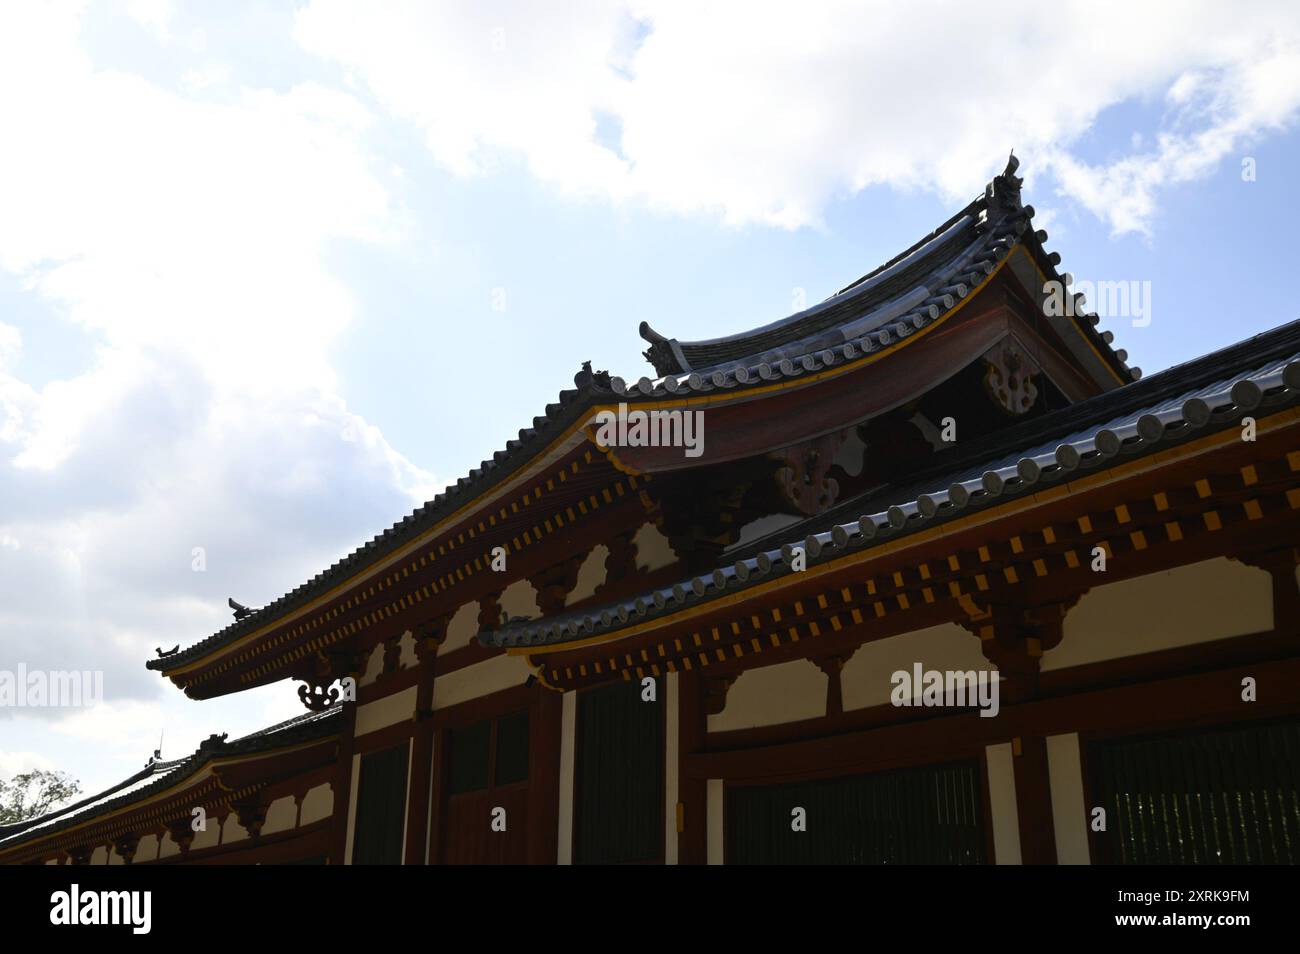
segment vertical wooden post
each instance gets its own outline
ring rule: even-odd
[[[537,695],[530,720],[530,748],[532,752],[529,791],[528,863],[533,864],[556,864],[558,855],[558,825],[563,695],[538,684],[535,688]]]
[[[704,696],[703,679],[696,671],[681,673],[678,682],[679,714],[678,737],[678,798],[682,808],[682,825],[678,835],[678,863],[685,865],[702,865],[707,863],[707,782],[703,779],[689,777],[684,770],[687,756],[704,750],[707,732],[707,714]]]
[[[1013,741],[1013,762],[1022,864],[1053,865],[1057,863],[1056,844],[1046,741],[1044,736],[1025,736]]]
[[[432,707],[437,668],[437,652],[444,638],[449,617],[444,616],[421,626],[414,633],[416,652],[420,668],[414,717],[415,723],[412,741],[411,776],[409,787],[407,838],[404,853],[405,863],[409,865],[425,865],[428,845],[428,823],[430,812],[430,779],[433,749],[433,734]]]
[[[333,802],[329,859],[331,864],[345,864],[350,802],[350,794],[357,706],[356,702],[344,703],[343,724],[340,729],[338,747],[338,759],[332,784],[334,797]]]
[[[444,803],[447,737],[449,732],[444,728],[439,728],[432,731],[433,751],[428,820],[428,851],[427,856],[430,864],[440,864],[442,856],[442,811]]]

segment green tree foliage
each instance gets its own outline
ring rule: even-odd
[[[71,800],[81,791],[80,783],[64,772],[42,770],[38,769],[17,775],[8,780],[0,778],[0,824],[11,824],[38,817]]]

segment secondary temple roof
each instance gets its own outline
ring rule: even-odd
[[[0,827],[0,853],[19,844],[48,836],[130,807],[182,783],[215,760],[261,753],[329,736],[337,732],[336,717],[341,710],[337,707],[320,712],[309,713],[260,730],[235,740],[227,741],[224,735],[213,735],[188,757],[171,761],[151,760],[143,769],[105,791],[33,819]]]
[[[866,351],[914,333],[944,315],[971,292],[1018,243],[1026,247],[1049,278],[1063,278],[1054,272],[1061,256],[1042,250],[1047,233],[1029,229],[1034,209],[1021,203],[1021,179],[1014,175],[1019,163],[1012,155],[1004,172],[989,183],[984,193],[920,241],[819,304],[773,323],[725,337],[694,341],[667,338],[643,322],[639,331],[651,347],[644,353],[660,375],[704,374],[718,384],[731,378],[742,384],[751,376],[765,377],[761,369],[827,353],[843,355],[843,345],[863,342]],[[1104,337],[1092,331],[1094,348],[1117,370],[1125,371],[1122,358],[1110,350]],[[1089,326],[1096,323],[1096,315],[1088,315]]]
[[[898,539],[965,512],[1051,487],[1223,428],[1240,426],[1241,416],[1300,404],[1300,325],[1298,321],[1033,421],[992,435],[955,456],[943,455],[932,470],[907,487],[893,487],[847,502],[728,555],[728,562],[713,570],[609,604],[479,632],[479,642],[496,647],[540,647],[584,640],[678,612],[790,573],[794,547],[804,548],[808,566]]]
[[[1071,284],[1057,269],[1061,256],[1043,249],[1048,234],[1030,228],[1033,208],[1022,204],[1014,155],[1001,175],[994,178],[979,197],[922,240],[813,308],[751,331],[708,341],[678,342],[643,326],[642,333],[652,344],[647,354],[661,378],[642,377],[633,384],[585,365],[568,388],[508,444],[445,491],[305,583],[200,642],[146,664],[151,669],[169,674],[272,624],[351,581],[523,471],[600,406],[618,402],[663,402],[694,398],[734,399],[779,384],[798,387],[823,372],[884,361],[960,310],[1005,265],[1036,295],[1047,280]],[[1086,313],[1079,297],[1073,316],[1053,320],[1053,327],[1097,390],[1112,389],[1141,375],[1125,365],[1126,353],[1111,349],[1111,333],[1097,331],[1098,316]]]

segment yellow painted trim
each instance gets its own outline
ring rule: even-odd
[[[707,602],[684,611],[585,639],[531,647],[511,647],[506,650],[507,654],[527,656],[558,653],[632,637],[665,625],[673,625],[749,601],[770,592],[843,570],[854,565],[870,562],[895,553],[992,523],[1019,512],[1030,510],[1038,502],[1034,494],[1021,498],[866,550],[844,556],[817,567],[811,567],[796,575],[777,578]],[[1228,429],[1159,454],[1100,471],[1094,476],[1107,478],[1099,484],[1093,484],[1092,478],[1066,485],[1073,488],[1084,482],[1093,486],[1115,483],[1126,477],[1143,473],[1156,467],[1182,461],[1240,440],[1237,430]],[[1295,424],[1300,418],[1300,407],[1281,411],[1260,422],[1256,433],[1270,433]]]
[[[271,631],[310,614],[366,579],[383,573],[459,521],[468,513],[494,502],[531,478],[524,472],[502,487],[490,489],[470,500],[380,563],[365,567],[302,607],[267,622],[263,626],[192,661],[174,669],[163,671],[165,677],[172,679],[208,665],[215,659],[226,656],[256,641]],[[924,337],[951,319],[998,275],[1017,251],[1028,256],[1021,245],[1017,245],[1002,261],[954,307],[918,331],[880,350],[851,361],[806,376],[744,390],[734,395],[727,393],[669,399],[650,403],[636,402],[637,410],[659,410],[700,405],[738,403],[778,391],[792,390],[864,368]],[[581,430],[589,440],[588,428],[596,415],[608,411],[615,413],[620,403],[593,406],[582,420],[577,421],[531,458],[532,462],[548,459],[553,451]]]
[[[1126,380],[1116,372],[1109,361],[1098,351],[1085,331],[1079,328],[1081,338],[1085,344],[1094,355],[1110,373],[1121,386],[1133,382],[1130,380]],[[1014,249],[1023,253],[1037,273],[1039,277],[1043,282],[1047,281],[1047,277],[1033,257],[1024,248],[1023,244],[1017,244]],[[1031,290],[1037,297],[1038,291]],[[1077,326],[1078,317],[1074,318]]]
[[[195,775],[189,775],[143,801],[127,805],[106,814],[89,819],[84,822],[40,836],[32,841],[19,843],[7,849],[0,849],[0,854],[15,853],[20,849],[26,850],[45,841],[62,837],[89,827],[100,825],[110,820],[166,799],[197,780]],[[284,755],[328,741],[334,736],[328,735],[281,749],[273,749],[262,752],[210,762],[203,765],[201,769],[216,777],[219,787],[224,791],[231,791],[221,781],[217,772],[218,768],[263,758]],[[198,782],[206,781],[209,775],[204,775]]]

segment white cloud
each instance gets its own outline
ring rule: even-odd
[[[374,157],[367,144],[390,139],[389,115],[414,126],[437,161],[457,175],[488,175],[514,162],[564,192],[741,224],[816,225],[833,199],[879,183],[966,199],[1015,145],[1029,175],[1045,177],[1120,231],[1149,231],[1162,191],[1205,174],[1263,135],[1293,123],[1300,95],[1297,12],[1289,6],[1157,5],[820,5],[590,4],[569,7],[406,4],[364,6],[317,0],[296,15],[293,39],[340,74],[311,61],[269,69],[256,84],[244,59],[225,60],[183,7],[148,1],[123,9],[158,42],[147,75],[99,66],[87,53],[81,4],[0,5],[0,265],[33,307],[0,327],[0,658],[34,668],[102,668],[109,702],[99,716],[29,713],[6,724],[72,741],[55,762],[90,741],[105,783],[121,775],[120,757],[146,757],[160,724],[177,725],[176,755],[213,729],[244,731],[296,709],[289,686],[194,707],[140,665],[158,647],[190,642],[226,624],[225,596],[258,605],[311,575],[433,493],[439,481],[406,459],[340,398],[334,359],[356,310],[350,289],[327,265],[339,244],[393,245],[407,240],[406,213],[392,192],[408,187],[392,156]],[[42,336],[19,331],[37,309],[92,342],[88,366],[50,381],[24,379],[24,358]],[[1160,118],[1120,139],[1128,153],[1088,163],[1078,149],[1103,110],[1141,101]],[[206,572],[191,571],[194,547],[206,553]]]
[[[127,0],[124,9],[132,19],[159,39],[166,41],[170,36],[171,25],[175,15],[175,10],[171,0]]]
[[[16,775],[33,770],[53,770],[57,768],[51,761],[37,753],[20,751],[6,751],[0,750],[0,779],[9,779]]]
[[[817,224],[830,200],[874,184],[930,189],[960,199],[978,189],[1014,145],[1031,175],[1049,172],[1116,231],[1148,230],[1158,190],[1201,175],[1250,138],[1292,122],[1300,102],[1300,11],[1292,4],[1151,4],[1079,2],[1046,4],[754,3],[742,12],[724,3],[582,4],[561,20],[536,5],[446,7],[410,2],[364,12],[342,0],[315,0],[299,14],[295,35],[307,50],[340,63],[388,109],[420,127],[435,158],[458,174],[479,173],[508,157],[521,157],[535,175],[568,191],[643,201],[674,212],[716,214],[735,224],[757,222],[789,227]],[[1071,151],[1108,106],[1167,95],[1181,111],[1174,131],[1153,130],[1160,147],[1093,167],[1080,162]],[[615,147],[597,134],[600,119],[615,119],[622,141]]]
[[[403,239],[403,216],[366,146],[374,117],[353,95],[305,81],[277,91],[231,85],[219,101],[191,97],[129,73],[98,68],[79,44],[80,6],[32,4],[0,7],[0,268],[12,275],[42,321],[69,323],[93,343],[93,358],[83,372],[35,386],[21,377],[24,337],[13,324],[0,327],[0,665],[103,670],[107,706],[90,714],[0,712],[0,721],[33,733],[52,724],[84,743],[108,732],[142,761],[156,742],[157,726],[181,720],[190,743],[216,728],[246,731],[268,713],[245,703],[196,707],[142,666],[157,645],[189,644],[229,623],[226,595],[256,605],[277,597],[433,494],[437,482],[394,450],[374,426],[356,416],[339,396],[332,353],[355,311],[350,291],[329,269],[328,257],[339,243],[393,243]],[[274,720],[301,710],[290,685],[272,691]],[[206,550],[207,571],[192,572],[193,548]],[[100,785],[123,773],[120,764],[94,779]],[[166,28],[163,8],[148,23]]]

